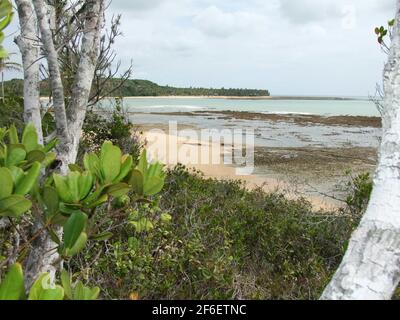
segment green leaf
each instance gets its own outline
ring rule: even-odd
[[[100,162],[101,164],[101,171],[103,176],[106,183],[110,183],[119,175],[121,167],[121,150],[110,142],[108,141],[103,143],[101,150]]]
[[[116,198],[124,195],[128,193],[131,189],[129,185],[125,183],[117,183],[119,184],[115,184],[108,187],[105,191],[108,195],[113,197]]]
[[[142,173],[143,177],[145,177],[147,172],[147,168],[148,164],[147,159],[147,154],[146,150],[144,150],[141,155],[138,165],[136,169]]]
[[[78,172],[82,173],[82,169],[77,165],[75,164],[71,164],[68,166],[70,171],[74,172]]]
[[[44,147],[43,151],[46,153],[52,150],[56,147],[59,142],[60,141],[56,138],[52,140],[45,146]]]
[[[148,178],[144,186],[143,193],[148,196],[152,196],[160,192],[162,189],[164,185],[164,180],[161,178],[157,177],[153,176],[155,177]]]
[[[64,300],[64,289],[60,286],[52,284],[50,274],[44,273],[37,279],[31,288],[29,295],[28,300]]]
[[[82,212],[74,212],[67,221],[65,225],[64,226],[64,244],[65,248],[71,249],[76,243],[81,234],[84,230],[86,226],[86,223],[88,218],[86,214]]]
[[[147,232],[155,228],[154,227],[153,223],[148,219],[146,218],[141,218],[137,221],[134,221],[130,222],[135,228],[136,232],[140,233],[145,232]]]
[[[0,1],[0,18],[2,18],[6,17],[11,14],[13,9],[12,8],[11,2],[8,0],[4,0]]]
[[[92,175],[88,172],[83,172],[85,173],[80,174],[79,181],[79,200],[85,199],[88,195],[92,189],[93,187],[94,180]]]
[[[109,232],[105,232],[95,235],[91,236],[91,239],[95,241],[105,241],[110,239],[113,235],[113,233]]]
[[[87,240],[87,234],[84,232],[83,231],[72,248],[66,248],[65,255],[71,257],[79,253],[85,247]]]
[[[13,177],[11,171],[7,168],[2,167],[1,169],[0,167],[0,184],[1,182],[0,191],[0,200],[10,196],[13,192],[14,184]]]
[[[144,179],[143,174],[138,170],[136,169],[132,171],[129,183],[132,187],[133,190],[139,195],[143,195],[144,185]]]
[[[66,178],[58,174],[53,174],[53,177],[56,189],[61,200],[67,203],[73,203],[73,195],[72,195],[66,182]]]
[[[81,174],[78,172],[70,172],[66,178],[66,182],[70,193],[72,197],[72,202],[74,203],[78,203],[80,199],[79,187],[80,185],[80,178]]]
[[[22,138],[22,143],[25,147],[27,152],[29,153],[29,152],[38,148],[38,135],[35,126],[31,123],[30,123],[25,127]]]
[[[119,182],[121,181],[128,175],[132,168],[133,164],[133,160],[132,156],[126,156],[126,158],[124,159],[122,164],[121,167],[119,175],[114,179],[114,182]]]
[[[57,214],[59,210],[59,199],[57,191],[52,187],[45,186],[43,190],[43,201],[46,207],[48,216],[51,217]]]
[[[85,287],[81,281],[79,281],[74,289],[74,300],[82,301],[87,300],[95,300],[99,297],[100,290],[97,286],[91,289],[87,287]]]
[[[8,153],[6,164],[6,166],[10,167],[11,166],[15,166],[19,165],[22,161],[24,161],[27,155],[25,150],[21,148],[16,147],[14,148],[10,148],[9,152]]]
[[[93,174],[99,178],[102,178],[100,170],[100,161],[96,154],[92,153],[90,154],[85,154],[84,159],[84,165],[85,169]]]
[[[11,167],[9,167],[9,169],[11,173],[13,178],[14,184],[15,185],[19,184],[22,179],[23,179],[25,175],[24,171],[21,168],[13,166]]]
[[[28,194],[32,189],[38,178],[40,174],[41,167],[41,163],[35,162],[25,175],[16,186],[15,193],[15,194],[22,195]]]
[[[31,202],[20,195],[13,195],[11,196],[0,200],[0,216],[3,216],[18,217],[29,210],[32,206]]]
[[[9,136],[10,144],[17,144],[21,143],[19,141],[17,130],[15,126],[16,125],[12,125],[9,129],[8,134]]]
[[[62,270],[61,273],[61,282],[64,289],[65,295],[69,300],[72,300],[73,298],[73,293],[71,283],[71,277],[69,273],[65,270]]]
[[[17,263],[11,266],[4,279],[0,285],[0,300],[21,300],[25,296],[24,279],[22,267],[19,263]]]
[[[29,163],[37,162],[41,163],[45,160],[46,156],[47,155],[43,152],[38,150],[31,150],[26,156],[27,159]]]

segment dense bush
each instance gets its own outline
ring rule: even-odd
[[[106,298],[121,298],[138,297],[142,299],[233,299],[243,298],[264,299],[299,299],[318,298],[341,259],[351,232],[357,223],[357,218],[347,215],[338,216],[331,213],[313,213],[310,205],[306,200],[292,201],[277,193],[267,194],[260,190],[249,192],[239,182],[204,179],[197,173],[188,171],[182,165],[168,172],[165,189],[156,205],[142,204],[132,209],[132,213],[121,218],[117,225],[111,226],[115,236],[106,243],[92,245],[79,261],[72,266],[77,273],[83,270],[90,282],[100,286]],[[138,230],[138,219],[142,221]],[[91,261],[87,265],[82,261]]]
[[[104,111],[103,115],[92,110],[87,112],[86,118],[83,127],[83,136],[80,145],[78,158],[82,158],[85,152],[91,152],[99,149],[103,141],[109,140],[120,147],[123,153],[132,155],[135,160],[137,160],[143,148],[143,144],[140,139],[139,135],[135,133],[134,126],[129,119],[122,108],[120,99],[115,99],[115,105],[112,112]]]
[[[348,194],[346,200],[347,207],[351,213],[356,214],[364,213],[366,209],[369,202],[373,187],[373,182],[370,174],[368,173],[360,174],[354,177],[349,171],[348,176],[348,180],[345,185],[345,192]]]

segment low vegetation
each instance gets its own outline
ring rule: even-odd
[[[164,189],[150,190],[152,185],[143,188],[137,185],[131,174],[129,186],[119,183],[117,188],[105,188],[107,198],[96,204],[95,214],[90,213],[88,222],[71,244],[60,243],[60,252],[65,256],[64,271],[58,275],[57,291],[49,292],[32,289],[33,293],[20,291],[19,299],[61,298],[66,299],[206,299],[317,299],[342,259],[349,238],[367,204],[372,185],[368,175],[352,177],[345,186],[348,193],[347,206],[341,212],[315,212],[305,199],[289,200],[280,192],[268,193],[261,190],[248,191],[240,182],[206,179],[199,173],[179,165],[163,173]],[[99,153],[104,140],[108,140],[131,155],[134,168],[144,147],[136,133],[131,140],[133,126],[118,107],[113,114],[107,116],[90,113],[84,127],[84,138],[81,144],[81,166],[71,166],[72,173],[66,178],[56,175],[46,182],[48,195],[57,190],[57,199],[65,205],[46,205],[56,213],[60,212],[64,220],[56,222],[63,224],[74,216],[75,222],[86,216],[84,200],[81,214],[74,211],[65,195],[70,193],[62,190],[68,182],[86,168],[96,177],[96,169],[90,165],[91,156],[83,158],[84,153]],[[18,279],[17,285],[22,289],[24,282],[22,267],[27,257],[26,250],[13,251],[17,238],[21,247],[25,248],[24,240],[31,235],[21,232],[29,222],[31,213],[29,205],[23,208],[17,207],[15,213],[19,218],[0,234],[0,272],[4,274],[13,261],[17,261],[2,282],[2,287],[6,288],[11,279]],[[25,190],[19,197],[34,202],[37,193]],[[51,154],[43,160],[46,167],[53,158]],[[17,129],[12,130],[10,137],[18,137]],[[116,150],[109,141],[104,148]],[[16,226],[23,237],[17,237]],[[20,162],[24,171],[26,162]],[[99,175],[98,185],[103,183]],[[95,188],[89,195],[96,194]]]
[[[113,96],[117,97],[121,96],[125,97],[132,96],[249,96],[253,97],[262,96],[269,96],[270,94],[268,90],[247,89],[225,88],[218,89],[210,88],[198,88],[194,87],[186,88],[180,88],[169,86],[161,86],[153,82],[146,80],[126,80],[114,78],[109,80],[104,86],[104,90],[113,92]],[[23,89],[23,80],[16,79],[5,82],[5,91],[7,95],[16,95],[21,96]],[[41,81],[41,96],[49,96],[50,92],[49,88],[48,81]],[[120,88],[117,90],[107,90],[112,88]]]

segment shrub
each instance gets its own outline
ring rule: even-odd
[[[180,165],[168,173],[166,184],[157,204],[142,204],[132,207],[133,214],[113,227],[115,236],[106,243],[100,244],[93,243],[91,249],[86,251],[81,261],[94,261],[90,266],[77,264],[73,268],[78,273],[82,268],[90,281],[101,287],[109,298],[129,298],[130,295],[144,299],[297,299],[318,298],[323,289],[340,262],[350,235],[358,220],[347,215],[338,216],[331,213],[313,213],[310,204],[304,200],[292,201],[277,193],[267,194],[261,190],[247,191],[240,182],[205,179],[197,172],[191,172]],[[141,230],[137,228],[137,220],[143,219]]]
[[[130,122],[129,118],[122,108],[121,99],[115,99],[116,103],[113,111],[111,114],[107,112],[103,116],[98,112],[92,110],[87,112],[86,118],[83,127],[83,136],[80,145],[78,158],[81,159],[84,153],[91,152],[99,150],[102,142],[108,140],[119,146],[124,153],[132,155],[135,161],[138,159],[144,146],[138,134],[134,130],[134,125]]]
[[[371,177],[369,173],[365,173],[354,176],[349,172],[348,174],[349,180],[345,185],[345,190],[348,195],[346,201],[347,206],[351,213],[356,214],[360,214],[364,213],[368,205],[372,191],[373,187],[373,182]]]

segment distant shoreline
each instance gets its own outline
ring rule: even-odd
[[[232,100],[288,100],[321,101],[347,101],[368,100],[367,98],[363,99],[344,97],[338,97],[320,96],[322,97],[314,96],[124,96],[123,99],[144,99],[142,100],[151,99],[209,99]],[[47,100],[48,97],[43,96],[39,98],[42,100]],[[114,99],[120,97],[105,97],[105,99]]]
[[[235,100],[307,100],[324,101],[328,100],[333,101],[349,101],[360,100],[355,98],[341,97],[335,97],[323,96],[319,97],[315,96],[126,96],[125,99],[212,99]],[[116,98],[114,97],[108,97],[111,98]]]

